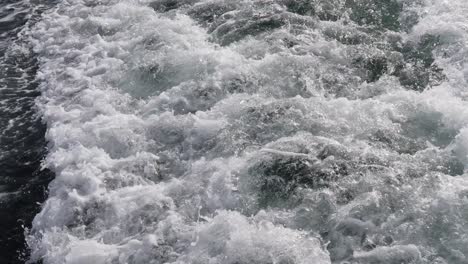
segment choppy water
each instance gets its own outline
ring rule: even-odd
[[[30,227],[34,215],[40,211],[39,203],[45,200],[45,190],[52,176],[49,170],[40,170],[40,164],[45,154],[45,147],[46,143],[44,139],[45,128],[35,110],[35,99],[40,95],[35,80],[37,64],[26,35],[29,30],[36,21],[40,19],[40,14],[49,7],[53,1],[28,1],[10,0],[0,2],[0,145],[0,263],[10,264],[17,263],[23,263],[28,254],[25,248],[24,228]]]
[[[468,161],[468,3],[464,0],[179,0],[66,0],[47,13],[28,34],[40,64],[38,72],[40,95],[37,104],[47,125],[48,156],[43,164],[57,175],[49,187],[49,197],[35,218],[27,240],[34,261],[41,260],[45,263],[205,263],[215,264],[332,263],[468,263],[468,182],[466,168]]]

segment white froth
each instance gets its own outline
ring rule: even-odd
[[[377,82],[367,82],[353,66],[356,54],[376,52],[364,44],[346,45],[328,36],[341,30],[355,36],[360,28],[337,21],[321,22],[286,12],[283,1],[180,1],[181,7],[164,13],[157,11],[162,1],[112,0],[103,1],[67,0],[46,15],[30,35],[40,61],[41,98],[37,102],[48,128],[49,153],[43,165],[55,171],[56,177],[49,187],[49,197],[36,217],[28,239],[33,261],[41,259],[46,263],[295,263],[299,264],[347,261],[354,263],[429,263],[437,259],[452,263],[466,263],[468,239],[463,235],[468,229],[468,207],[464,203],[468,189],[464,167],[468,161],[468,106],[464,89],[466,85],[466,5],[463,0],[450,2],[429,1],[422,7],[420,22],[402,39],[415,41],[427,33],[439,36],[442,42],[434,51],[435,61],[446,73],[446,81],[423,91],[408,91],[393,76],[384,76]],[[214,30],[207,29],[189,13],[211,4],[234,9],[219,18],[225,23]],[[247,30],[240,18],[251,19],[252,29],[266,17],[288,22],[283,26],[237,39],[237,35]]]

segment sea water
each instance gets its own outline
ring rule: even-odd
[[[32,262],[41,260],[45,263],[208,263],[213,264],[400,263],[468,263],[468,180],[465,168],[468,163],[468,2],[460,0],[131,0],[64,0],[44,14],[28,35],[39,62],[38,79],[41,96],[35,101],[47,127],[48,154],[42,165],[55,173],[55,178],[49,186],[48,198],[27,233]]]

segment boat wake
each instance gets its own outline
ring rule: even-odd
[[[41,212],[35,218],[28,239],[33,261],[41,260],[45,263],[283,263],[468,263],[468,184],[465,168],[468,163],[468,105],[466,92],[468,73],[468,4],[464,1],[349,0],[311,1],[289,0],[101,0],[66,0],[45,15],[30,34],[40,62],[39,76],[42,95],[37,102],[48,128],[46,137],[50,145],[44,165],[56,174]]]

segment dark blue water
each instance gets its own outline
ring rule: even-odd
[[[46,187],[53,175],[47,170],[41,170],[41,164],[46,148],[46,144],[44,138],[45,128],[36,112],[34,101],[39,94],[35,79],[37,67],[37,62],[22,34],[25,28],[30,27],[38,19],[40,15],[52,1],[33,1],[9,0],[0,2],[0,144],[0,263],[23,263],[28,254],[24,240],[24,229],[29,227],[34,216],[40,209],[39,205],[46,197]]]

